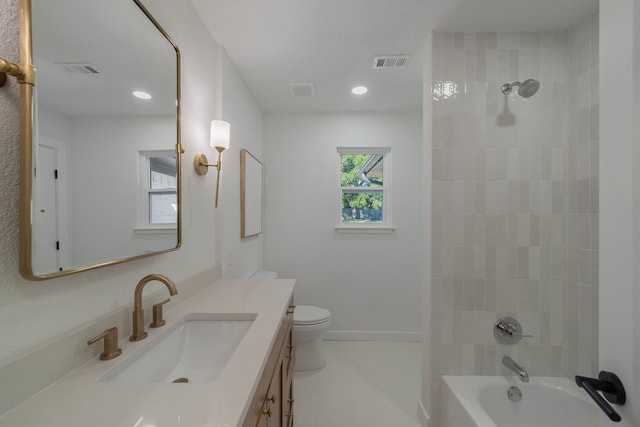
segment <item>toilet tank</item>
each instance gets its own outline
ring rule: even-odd
[[[258,279],[274,279],[278,277],[277,273],[272,271],[263,270],[259,270],[251,276],[251,278]]]

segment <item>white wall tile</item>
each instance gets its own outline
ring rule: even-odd
[[[443,234],[437,238],[440,244],[456,246],[441,251],[442,275],[449,275],[452,285],[438,290],[439,305],[446,305],[444,291],[448,288],[454,336],[453,347],[438,347],[440,363],[434,363],[434,372],[489,374],[503,372],[498,358],[503,354],[515,354],[537,374],[562,375],[578,370],[578,363],[594,367],[594,346],[593,308],[597,299],[597,271],[592,267],[597,255],[597,221],[598,127],[597,61],[593,60],[597,43],[597,29],[591,17],[575,30],[547,33],[460,33],[438,38],[438,46],[448,46],[449,52],[436,50],[434,60],[445,62],[442,80],[457,82],[465,90],[458,105],[451,103],[444,111],[452,121],[438,124],[433,136],[441,135],[443,146],[456,147],[457,152],[433,154],[443,161],[436,173],[456,182],[434,189],[434,197],[443,199],[433,205],[450,207],[456,214],[444,221]],[[490,325],[500,313],[510,313],[523,320],[536,336],[516,348],[496,347]],[[499,89],[503,82],[539,78],[542,87],[535,96],[525,100],[515,93],[503,97]],[[455,357],[442,357],[442,351],[463,352]],[[587,350],[587,356],[578,356],[577,350]],[[575,78],[569,78],[569,70],[576,72]],[[483,325],[478,316],[488,320]],[[581,321],[589,323],[584,329]]]
[[[516,32],[499,32],[497,38],[498,42],[497,47],[499,49],[518,49],[520,46],[520,33]]]
[[[464,33],[464,49],[473,50],[477,49],[477,34],[475,33]]]

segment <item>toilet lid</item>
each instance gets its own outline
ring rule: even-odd
[[[311,325],[315,324],[322,323],[330,319],[331,313],[327,310],[323,308],[312,306],[300,305],[296,305],[294,313],[294,324],[301,325]]]

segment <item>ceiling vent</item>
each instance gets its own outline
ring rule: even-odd
[[[62,68],[64,71],[75,74],[99,74],[98,69],[94,65],[90,63],[68,62],[57,62],[56,65]]]
[[[398,68],[402,68],[406,67],[411,55],[384,55],[380,56],[376,56],[373,58],[372,67],[374,69],[383,69]]]
[[[289,89],[291,97],[311,97],[315,96],[315,91],[313,83],[289,83]]]

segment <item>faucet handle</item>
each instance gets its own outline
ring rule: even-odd
[[[493,330],[494,336],[499,343],[504,344],[515,344],[520,341],[524,337],[532,337],[532,335],[523,335],[522,331],[522,327],[518,320],[509,316],[505,316],[495,322]]]
[[[163,318],[163,310],[162,306],[171,300],[168,298],[152,306],[153,312],[153,320],[149,326],[152,328],[162,327],[166,322]]]
[[[97,342],[101,339],[104,339],[104,348],[103,353],[100,354],[100,360],[109,360],[117,357],[123,352],[118,346],[118,331],[117,327],[113,327],[106,330],[102,333],[90,339],[86,344],[91,345]]]

